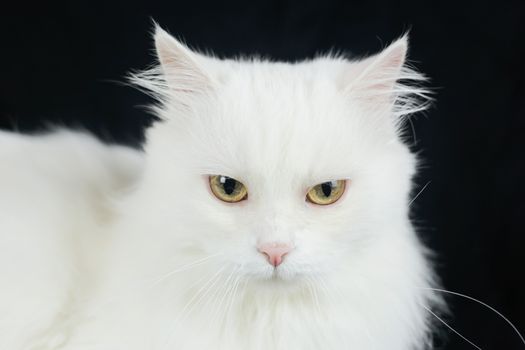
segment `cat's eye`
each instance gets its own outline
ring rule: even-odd
[[[333,180],[335,181],[330,181],[319,184],[311,188],[308,192],[306,198],[310,202],[319,205],[327,205],[332,204],[339,200],[343,194],[345,190],[346,184],[346,180]]]
[[[239,202],[243,200],[247,199],[248,195],[247,188],[239,181],[229,177],[221,175],[211,175],[209,179],[210,188],[213,194],[219,199],[226,202],[233,203]]]

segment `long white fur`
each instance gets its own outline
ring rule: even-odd
[[[98,232],[103,224],[109,223],[114,215],[111,199],[134,182],[135,175],[140,173],[142,158],[139,153],[120,146],[106,146],[84,133],[63,130],[50,134],[31,136],[0,132],[0,324],[0,349],[53,349],[62,342],[67,319],[82,290],[89,288],[91,272],[86,263],[97,261],[99,240],[105,240]]]
[[[34,138],[1,134],[0,210],[5,219],[0,221],[0,275],[0,333],[0,349],[130,350],[235,349],[360,349],[417,350],[431,348],[429,309],[436,310],[443,304],[430,287],[435,286],[434,274],[408,217],[411,183],[417,160],[400,138],[403,117],[426,107],[428,92],[418,85],[425,77],[405,67],[407,40],[404,36],[376,56],[354,62],[342,57],[324,57],[293,64],[254,60],[221,60],[193,52],[157,27],[155,38],[160,67],[133,75],[132,80],[157,98],[156,112],[162,120],[149,128],[143,153],[103,145],[87,136],[66,132]],[[208,191],[207,174],[229,175],[247,185],[249,199],[237,204],[222,203]],[[309,187],[332,179],[349,179],[345,196],[332,206],[318,207],[304,201]],[[293,241],[295,248],[275,272],[255,247],[257,241]]]

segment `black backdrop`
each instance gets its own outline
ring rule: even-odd
[[[195,47],[211,49],[223,56],[256,53],[287,60],[307,57],[334,47],[360,54],[375,52],[410,28],[410,57],[417,67],[432,78],[431,85],[437,88],[437,103],[425,116],[413,119],[415,135],[409,141],[425,160],[426,166],[417,180],[419,188],[431,181],[414,203],[414,218],[421,228],[421,236],[438,254],[438,268],[446,288],[481,299],[507,315],[521,330],[525,329],[524,217],[525,179],[524,143],[525,126],[525,2],[518,0],[489,3],[477,1],[415,1],[405,2],[373,0],[365,1],[259,1],[232,3],[191,1],[101,3],[86,1],[2,5],[0,16],[0,127],[25,131],[39,129],[48,121],[74,126],[82,125],[107,139],[136,145],[150,119],[141,106],[150,102],[146,96],[118,83],[129,69],[143,68],[152,62],[151,17]],[[484,349],[525,349],[507,324],[482,306],[458,297],[449,297],[455,318],[449,319],[451,325]],[[450,331],[445,349],[474,349]]]

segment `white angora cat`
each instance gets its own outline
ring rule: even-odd
[[[294,64],[255,59],[224,60],[195,53],[158,27],[154,38],[160,67],[131,76],[133,81],[158,100],[153,109],[161,119],[148,130],[143,152],[103,144],[88,135],[64,130],[40,136],[25,136],[4,132],[0,136],[0,350],[182,350],[186,349],[267,350],[351,349],[356,350],[410,350],[431,348],[431,311],[439,309],[441,301],[432,291],[434,275],[409,218],[411,182],[417,161],[401,138],[405,116],[426,108],[427,92],[418,85],[425,77],[404,66],[408,40],[404,36],[373,57],[352,61],[340,56],[325,56]]]

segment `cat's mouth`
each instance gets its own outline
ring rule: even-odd
[[[297,281],[300,277],[298,273],[290,268],[284,264],[283,265],[273,268],[269,280],[273,283],[282,283],[284,282],[289,283]]]
[[[258,261],[245,266],[239,270],[241,274],[246,276],[247,279],[259,285],[264,284],[268,285],[285,284],[296,284],[307,279],[312,272],[321,272],[315,270],[315,268],[305,265],[299,264],[293,261],[288,258],[276,267],[266,262]]]
[[[294,272],[284,268],[278,267],[279,268],[274,268],[272,272],[259,278],[252,280],[257,291],[273,294],[276,293],[284,295],[289,295],[289,293],[295,293],[304,290],[307,280],[306,276],[300,273]]]
[[[280,266],[278,267],[269,267],[261,269],[257,271],[253,271],[248,274],[253,281],[264,284],[273,284],[285,282],[291,282],[299,277],[298,276],[297,273],[288,268],[284,266]]]

